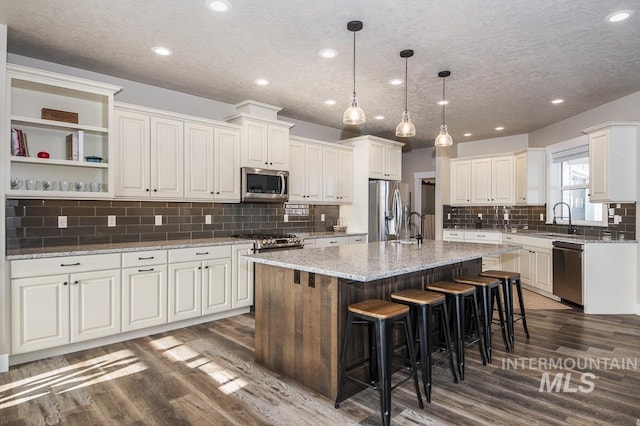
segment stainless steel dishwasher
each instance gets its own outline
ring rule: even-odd
[[[583,257],[583,244],[563,241],[553,241],[553,294],[567,301],[583,306],[583,267],[582,263]]]

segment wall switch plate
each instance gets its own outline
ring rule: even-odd
[[[285,214],[284,217],[284,222],[288,222],[289,217],[288,216],[290,215]]]
[[[67,216],[58,216],[58,228],[67,228]]]
[[[212,224],[212,216],[208,214],[206,215],[205,216],[205,224]]]
[[[155,225],[158,226],[162,225],[162,215],[155,215]]]
[[[325,221],[325,214],[321,214],[321,221]]]
[[[114,215],[108,215],[107,220],[107,226],[110,227],[116,227],[116,216]]]

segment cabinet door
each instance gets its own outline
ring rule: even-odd
[[[308,202],[315,201],[320,201],[322,198],[322,189],[323,185],[322,180],[322,146],[311,144],[306,144],[305,151],[305,160],[306,182],[305,200]]]
[[[289,176],[289,202],[297,201],[304,202],[305,200],[305,184],[306,180],[305,169],[305,144],[297,141],[291,141],[289,148],[291,165],[290,163]]]
[[[266,123],[263,123],[246,120],[244,126],[244,136],[242,159],[242,166],[246,167],[263,168],[268,167],[268,153],[267,149],[268,131],[268,127]]]
[[[254,297],[254,264],[241,257],[245,254],[251,254],[253,251],[253,244],[244,244],[242,245],[234,245],[232,258],[233,262],[232,289],[232,308],[247,307],[253,305]]]
[[[338,148],[333,148],[323,147],[322,167],[323,189],[323,200],[333,202],[339,202],[340,186],[340,162],[341,160]],[[294,165],[292,158],[291,167]]]
[[[386,157],[386,178],[392,180],[398,180],[398,181],[402,179],[402,153],[401,148],[393,147],[386,147],[385,151]]]
[[[268,125],[268,169],[289,171],[289,131],[288,127],[273,125]]]
[[[535,287],[550,293],[553,293],[552,278],[552,252],[548,250],[542,250],[538,249],[534,254],[535,258],[535,281],[531,284]]]
[[[515,156],[515,204],[526,204],[527,200],[527,153],[521,153]]]
[[[215,134],[214,157],[215,161],[214,178],[214,199],[235,202],[240,201],[240,132],[232,129],[216,129]]]
[[[157,265],[152,267],[136,268],[127,268],[122,270],[122,328],[124,332],[167,323],[167,265]]]
[[[514,178],[513,157],[511,156],[492,158],[491,179],[491,203],[496,204],[513,204],[514,196]]]
[[[11,321],[12,353],[15,354],[48,348],[63,345],[69,343],[69,278],[67,274],[32,278],[12,279],[11,284]]]
[[[183,177],[184,163],[184,126],[182,121],[174,120],[151,116],[151,196],[165,198],[179,198],[183,197],[184,191]]]
[[[203,261],[202,310],[203,315],[229,310],[232,306],[231,285],[232,273],[231,258],[226,258],[207,261]]]
[[[482,258],[482,269],[483,271],[492,270],[500,270],[501,268],[500,257],[498,256],[488,256]]]
[[[168,290],[168,321],[170,322],[201,316],[202,274],[202,261],[194,261],[192,262],[182,262],[169,265]]]
[[[590,168],[589,175],[589,198],[590,202],[606,201],[610,200],[610,169],[609,171],[610,163],[610,133],[609,129],[597,131],[589,134],[589,163]]]
[[[385,162],[385,155],[384,151],[385,147],[381,144],[373,143],[369,143],[369,178],[378,179],[386,179]]]
[[[491,196],[491,161],[490,157],[485,159],[479,159],[471,160],[471,204],[486,204],[491,203],[492,194]]]
[[[338,198],[341,203],[351,203],[353,200],[354,165],[354,156],[352,150],[339,150],[339,171],[338,177],[339,187]]]
[[[70,308],[71,334],[70,341],[73,343],[117,334],[121,332],[121,284],[120,269],[72,274],[70,278],[71,298]]]
[[[464,204],[469,204],[471,201],[471,163],[468,159],[464,161],[453,161],[450,163],[451,167],[450,174],[451,172],[451,204],[457,205]]]
[[[212,200],[214,193],[214,158],[219,158],[214,153],[214,127],[192,123],[185,123],[185,198]],[[231,158],[228,163],[232,163]]]
[[[521,282],[525,284],[533,285],[532,279],[534,272],[533,268],[535,259],[531,250],[525,248],[519,250],[518,261],[520,270],[519,270],[521,277]]]
[[[149,133],[150,119],[148,115],[121,111],[116,111],[115,118],[116,147],[118,152],[115,164],[116,174],[115,179],[116,187],[114,192],[116,196],[125,196],[148,197],[150,189],[150,137]]]

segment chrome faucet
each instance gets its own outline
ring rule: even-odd
[[[419,213],[415,211],[414,211],[409,214],[409,223],[414,215],[418,216],[420,225],[420,233],[414,237],[420,242],[418,243],[422,242],[423,238],[423,220],[422,220],[424,216]]]
[[[556,214],[555,210],[558,205],[565,205],[567,206],[569,217],[568,215],[569,222],[569,226],[567,232],[569,234],[575,234],[577,229],[573,228],[572,223],[571,208],[569,204],[565,202],[557,202],[553,207],[553,225],[557,224],[556,218]],[[560,216],[561,220],[564,217]]]

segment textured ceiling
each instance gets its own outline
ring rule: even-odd
[[[395,139],[394,128],[401,117],[404,101],[404,86],[390,86],[389,79],[404,77],[404,60],[398,56],[402,49],[414,49],[415,55],[409,59],[409,110],[417,129],[417,136],[404,140],[410,149],[431,146],[440,126],[442,81],[437,76],[438,71],[449,69],[446,120],[455,143],[530,132],[597,106],[640,90],[640,9],[630,20],[617,24],[604,23],[604,17],[616,10],[640,8],[637,0],[489,0],[409,1],[346,0],[300,1],[229,0],[233,8],[225,14],[215,13],[206,8],[203,0],[119,0],[99,1],[77,0],[3,0],[0,6],[0,23],[8,24],[8,48],[10,52],[184,92],[229,103],[252,99],[284,107],[280,115],[338,128],[352,91],[352,34],[345,28],[348,20],[363,20],[365,28],[357,34],[357,90],[359,101],[367,116],[366,124],[344,130]],[[160,45],[170,47],[174,53],[171,57],[156,57],[149,48]],[[319,50],[333,47],[340,55],[330,60],[319,58]],[[262,76],[273,84],[260,88],[252,82]],[[565,98],[564,104],[550,105],[553,98]],[[330,97],[338,102],[330,107],[322,102]],[[387,118],[379,121],[373,118],[380,113]],[[501,133],[493,129],[498,126],[506,127]],[[474,134],[469,139],[462,136],[467,132]]]

